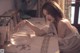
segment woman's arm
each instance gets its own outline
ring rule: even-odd
[[[21,21],[16,25],[12,31],[12,33],[14,33],[18,31],[20,29],[18,28],[25,25],[25,21],[23,20]]]
[[[28,20],[24,20],[20,22],[19,21],[19,25],[18,23],[17,26],[15,28],[16,31],[19,27],[26,25],[32,29],[35,33],[37,35],[42,35],[46,32],[45,31],[40,29],[33,24],[29,21]]]
[[[62,38],[66,37],[64,36],[66,28],[65,27],[65,23],[61,21],[60,22],[58,25],[58,36]]]
[[[37,36],[40,36],[44,34],[45,33],[46,33],[44,30],[40,29],[33,24],[27,20],[25,20],[25,24],[33,30]]]

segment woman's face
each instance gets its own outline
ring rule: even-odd
[[[43,13],[47,21],[52,22],[53,22],[54,18],[49,14],[47,10],[43,9]]]

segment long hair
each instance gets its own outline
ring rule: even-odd
[[[64,16],[63,12],[59,5],[54,1],[49,1],[47,2],[43,5],[41,10],[43,14],[43,11],[44,9],[47,10],[48,14],[50,15],[55,19],[54,22],[53,22],[57,31],[58,34],[58,29],[57,28],[59,20],[61,20]],[[45,19],[46,21],[46,18]]]
[[[62,19],[64,16],[63,12],[59,5],[54,1],[49,1],[45,3],[42,7],[41,11],[43,12],[43,8],[44,9],[48,11],[48,15],[49,13],[53,18],[54,16],[54,18],[57,22],[58,18]]]

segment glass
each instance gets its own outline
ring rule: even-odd
[[[78,24],[80,24],[80,8],[79,6],[79,11],[78,20]]]
[[[75,0],[72,0],[71,3],[74,4],[75,4]]]
[[[74,24],[74,18],[75,6],[71,6],[71,17],[70,18],[71,24]]]

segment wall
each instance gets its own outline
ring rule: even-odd
[[[5,12],[9,10],[14,8],[13,2],[14,4],[13,0],[0,0],[0,15],[1,15]]]

